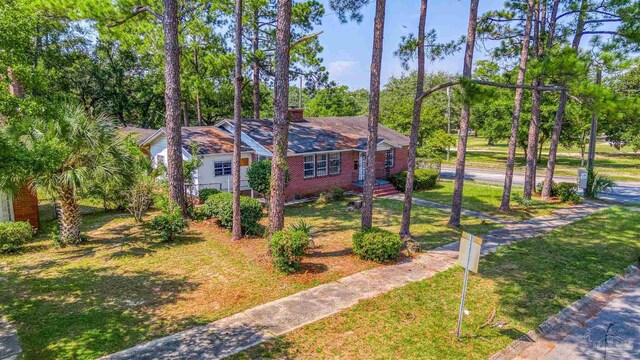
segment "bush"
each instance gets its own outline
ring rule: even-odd
[[[611,190],[616,184],[613,180],[605,177],[601,176],[591,168],[592,169],[588,169],[587,187],[585,190],[585,195],[590,198],[596,198],[602,193]]]
[[[200,191],[199,189],[198,195],[200,203],[204,203],[211,195],[214,195],[220,193],[220,191],[216,189],[201,189]]]
[[[135,221],[141,222],[146,211],[150,208],[152,201],[152,197],[154,186],[154,179],[146,177],[141,179],[130,188],[126,193],[127,206],[126,207],[129,212],[134,216]]]
[[[438,175],[437,171],[430,169],[416,169],[414,173],[414,183],[413,190],[425,190],[433,188],[437,183]],[[390,182],[400,191],[405,191],[406,181],[407,175],[407,171],[403,171],[389,178]]]
[[[176,236],[184,232],[184,231],[188,226],[188,220],[184,219],[180,210],[176,206],[176,209],[170,212],[154,217],[151,222],[151,228],[159,232],[164,241],[171,241],[175,240]]]
[[[328,193],[322,192],[319,195],[317,201],[316,199],[316,203],[321,204],[325,204],[329,203],[329,195],[326,194]]]
[[[247,170],[247,179],[251,188],[261,194],[268,195],[270,191],[271,167],[271,160],[261,160],[250,164]],[[285,175],[285,187],[289,183],[290,179],[290,174],[287,168]]]
[[[33,230],[30,224],[26,222],[0,222],[0,253],[12,253],[18,251],[27,241],[31,240],[33,234]]]
[[[379,262],[386,262],[394,260],[399,257],[403,242],[398,234],[393,233],[389,231],[378,228],[369,228],[354,234],[352,239],[353,241],[353,252],[362,259],[371,260]]]
[[[526,208],[528,208],[534,205],[536,203],[531,199],[526,199],[519,193],[513,193],[512,197],[515,202],[520,205]]]
[[[302,257],[304,255],[309,243],[309,235],[303,231],[297,230],[282,230],[274,233],[270,240],[270,249],[273,257],[274,267],[279,270],[286,273],[292,273],[300,269]]]
[[[573,183],[562,182],[557,185],[557,196],[560,198],[561,202],[574,202],[577,195],[579,200],[579,196],[577,194],[577,185]]]
[[[551,186],[551,193],[549,194],[551,197],[555,197],[559,196],[559,190],[558,185],[556,182],[552,181]],[[544,186],[544,181],[539,182],[536,187],[536,192],[540,194],[541,194]]]
[[[233,195],[230,193],[219,193],[210,196],[205,202],[202,212],[209,217],[214,217],[218,219],[221,226],[231,229],[233,224]],[[260,231],[259,221],[263,216],[262,204],[256,199],[244,196],[240,196],[241,225],[243,234],[258,234]]]
[[[332,197],[331,195],[333,201],[339,201],[343,200],[345,196],[345,192],[344,189],[340,188],[333,188],[331,192]]]

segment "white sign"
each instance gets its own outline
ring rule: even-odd
[[[583,190],[585,190],[587,186],[588,174],[587,170],[583,169],[579,169],[578,172],[578,182],[577,180],[578,185],[578,189]]]
[[[477,237],[471,234],[464,232],[462,232],[460,244],[458,263],[465,268],[463,286],[456,333],[457,338],[460,338],[461,329],[464,312],[464,307],[467,287],[469,271],[473,271],[477,273],[481,247],[483,241],[481,237]]]

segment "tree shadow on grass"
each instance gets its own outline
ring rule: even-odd
[[[30,267],[14,267],[2,273],[0,280],[13,286],[0,287],[0,312],[16,323],[19,336],[26,358],[43,359],[88,357],[93,358],[127,348],[152,337],[164,335],[167,330],[157,313],[164,305],[173,303],[180,299],[182,293],[195,290],[198,284],[184,278],[153,271],[130,271],[124,274],[114,267],[105,266],[96,268],[82,267],[52,269],[45,264],[41,269]]]
[[[619,211],[611,218],[611,209],[590,216],[569,226],[562,227],[542,237],[532,238],[510,246],[499,248],[497,252],[486,257],[480,262],[480,275],[492,279],[496,284],[497,292],[500,296],[500,312],[530,329],[536,327],[545,320],[615,275],[623,272],[625,268],[636,261],[640,252],[640,245],[637,240],[637,235],[640,231],[640,215],[633,215]]]

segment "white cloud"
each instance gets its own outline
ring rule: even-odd
[[[353,61],[339,60],[341,61],[336,61],[329,63],[327,68],[329,72],[332,77],[337,77],[342,75],[346,73],[353,68],[358,65],[358,61]]]

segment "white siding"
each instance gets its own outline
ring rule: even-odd
[[[13,220],[13,205],[12,198],[8,195],[4,193],[0,192],[0,222],[5,222]]]
[[[232,161],[232,154],[217,154],[215,155],[206,155],[202,158],[203,164],[198,170],[198,184],[204,188],[214,188],[226,191],[231,191],[230,186],[232,186],[232,175],[219,176],[215,176],[214,167],[214,162],[225,161]],[[242,166],[240,170],[241,176],[241,189],[248,190],[249,188],[247,180],[246,173],[248,166]],[[240,157],[248,159],[249,165],[251,161],[251,155],[247,153],[243,153]]]

